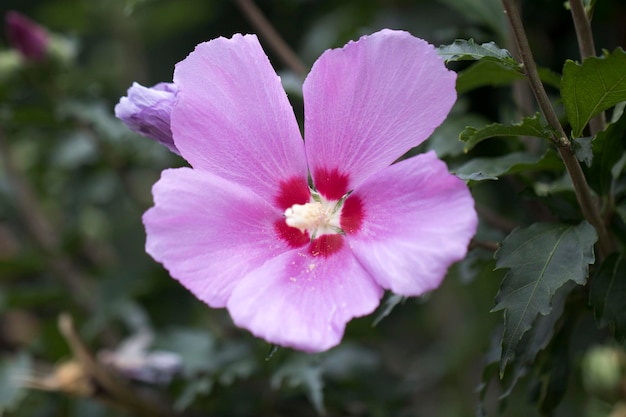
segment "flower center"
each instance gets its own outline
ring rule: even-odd
[[[291,227],[297,228],[302,232],[308,231],[310,238],[313,239],[322,235],[331,234],[344,233],[340,226],[342,201],[326,201],[324,198],[317,195],[313,195],[311,201],[305,204],[295,204],[284,211],[286,224]]]

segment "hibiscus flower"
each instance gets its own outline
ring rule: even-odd
[[[175,93],[168,102],[171,109],[170,132],[176,150],[192,167],[165,170],[153,189],[154,205],[143,217],[147,235],[146,251],[198,298],[213,308],[227,308],[235,324],[274,344],[312,352],[327,350],[341,342],[347,321],[368,314],[377,307],[385,289],[406,296],[417,296],[438,287],[451,264],[463,258],[478,223],[469,189],[431,152],[393,163],[408,151],[426,140],[447,115],[456,99],[455,74],[447,69],[430,44],[405,32],[384,30],[322,53],[304,82],[304,140],[280,80],[254,35],[237,35],[200,44],[188,57],[176,65],[174,76]],[[120,110],[117,117],[128,120],[130,113]]]

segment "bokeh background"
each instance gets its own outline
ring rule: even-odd
[[[0,171],[0,416],[136,416],[141,412],[108,405],[101,387],[78,371],[67,376],[67,364],[77,363],[70,336],[59,331],[58,318],[63,312],[73,318],[78,336],[93,357],[134,360],[124,376],[134,391],[166,410],[192,416],[441,416],[475,416],[484,363],[501,321],[501,313],[490,313],[503,273],[495,271],[489,248],[473,248],[467,260],[453,267],[441,288],[420,299],[402,300],[389,294],[377,314],[350,322],[342,346],[313,357],[282,348],[274,353],[270,345],[234,327],[224,311],[209,309],[168,276],[144,251],[145,237],[140,215],[151,205],[151,187],[165,168],[185,165],[184,161],[148,139],[133,134],[113,116],[113,107],[134,81],[147,85],[171,80],[174,66],[199,43],[220,36],[258,32],[235,0],[1,0],[0,15],[15,9],[62,37],[76,54],[66,61],[23,65],[16,69],[0,60],[0,133],[2,140]],[[308,68],[322,51],[383,28],[403,29],[436,45],[469,38],[511,47],[501,4],[495,0],[259,0],[256,4]],[[430,146],[453,165],[466,158],[456,138],[465,125],[512,120],[535,112],[531,104],[522,104],[510,86],[484,87],[462,94],[449,122],[436,132]],[[565,59],[579,58],[571,17],[561,1],[523,1],[522,8],[538,63],[559,72]],[[481,226],[480,237],[497,243],[511,227],[527,223],[520,183],[502,181],[475,186],[473,191],[484,216],[501,212],[499,227]],[[620,0],[597,1],[593,24],[597,47],[611,50],[626,43],[626,5]],[[302,117],[301,77],[288,68],[260,35],[269,57],[282,77],[298,117]],[[590,412],[578,376],[574,375],[556,415],[573,416]],[[527,400],[538,394],[522,383],[508,399],[507,416],[521,416],[538,413]],[[494,380],[488,389],[483,411],[496,416],[501,389]],[[496,155],[507,143],[496,140],[476,148],[475,155]],[[169,373],[166,360],[153,353],[165,351],[181,363],[176,373]],[[0,38],[0,51],[11,50],[5,35]],[[582,321],[581,332],[593,325]]]

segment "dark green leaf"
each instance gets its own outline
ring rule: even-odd
[[[427,142],[427,150],[434,150],[439,158],[443,158],[449,156],[458,156],[464,153],[464,143],[459,140],[459,132],[469,125],[481,125],[487,123],[487,119],[479,115],[463,113],[459,115],[450,115],[433,133]]]
[[[456,84],[457,92],[461,93],[485,86],[496,86],[507,85],[517,80],[524,79],[524,75],[518,71],[497,61],[487,60],[480,60],[463,71],[459,72]]]
[[[612,172],[613,168],[623,155],[625,150],[624,141],[624,136],[626,133],[626,116],[622,115],[617,122],[609,124],[606,130],[598,133],[592,143],[593,161],[588,175],[590,185],[595,191],[601,195],[607,195],[611,190],[613,181],[615,177]]]
[[[554,72],[548,68],[540,67],[538,69],[540,79],[543,83],[551,86],[559,90],[561,86],[561,74]]]
[[[508,363],[513,360],[519,343],[525,333],[530,329],[538,314],[547,315],[552,311],[552,299],[559,288],[569,281],[582,285],[586,281],[589,265],[595,261],[593,245],[597,239],[595,229],[585,221],[575,226],[564,224],[547,224],[537,223],[527,228],[516,229],[503,242],[501,247],[495,254],[497,268],[509,268],[508,272],[504,279],[496,299],[496,305],[492,311],[504,310],[504,330],[502,342],[502,354],[499,374],[503,375]]]
[[[620,342],[626,341],[626,259],[622,256],[614,254],[606,259],[593,277],[590,287],[590,297],[589,301],[594,310],[596,321],[599,327],[608,327]]]
[[[445,63],[458,61],[473,60],[489,59],[500,63],[507,67],[514,68],[519,68],[519,65],[511,55],[508,50],[500,48],[493,42],[478,44],[472,39],[466,40],[457,39],[451,45],[443,45],[436,49],[438,53],[443,59]]]
[[[272,377],[271,384],[275,390],[284,385],[294,388],[303,388],[311,402],[319,414],[325,414],[323,389],[324,383],[322,375],[322,370],[317,357],[303,354],[298,354],[276,371]]]
[[[475,158],[463,165],[457,168],[452,170],[458,177],[466,181],[473,181],[496,180],[501,176],[511,174],[533,170],[554,169],[560,169],[562,163],[552,151],[548,151],[544,156],[538,156],[523,152],[518,152],[505,155],[500,157],[488,158]]]
[[[626,54],[623,50],[618,48],[614,52],[602,57],[594,57],[588,58],[581,64],[570,61],[566,62],[563,71],[562,86],[562,96],[573,137],[582,137],[583,130],[592,117],[626,99]]]
[[[469,126],[464,129],[459,136],[462,141],[466,142],[465,149],[466,153],[483,140],[494,137],[509,136],[529,136],[550,139],[551,136],[548,127],[543,124],[539,112],[534,115],[535,116],[523,118],[521,122],[510,125],[506,125],[495,123],[479,128]]]
[[[522,337],[517,346],[513,359],[509,364],[507,368],[508,372],[506,381],[507,387],[505,391],[501,394],[500,398],[504,398],[510,395],[520,378],[529,373],[538,354],[548,346],[552,339],[555,331],[555,326],[563,314],[567,297],[571,291],[575,284],[568,282],[558,289],[551,302],[551,311],[545,315],[538,315],[532,326]]]

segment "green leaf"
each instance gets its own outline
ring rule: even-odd
[[[490,124],[482,128],[466,127],[459,136],[462,141],[466,142],[465,149],[466,153],[483,140],[494,137],[509,136],[530,136],[548,139],[551,137],[549,128],[543,124],[539,112],[534,115],[535,116],[523,118],[521,122],[510,125],[505,125],[497,123]]]
[[[372,324],[373,327],[377,326],[381,321],[391,313],[396,306],[403,303],[407,298],[407,297],[395,294],[390,294],[385,301],[382,307],[376,316]]]
[[[322,370],[317,357],[303,354],[296,354],[293,358],[278,369],[271,379],[271,385],[275,390],[286,384],[288,387],[304,389],[310,401],[320,415],[325,413],[323,389],[324,383],[322,375]]]
[[[27,354],[23,352],[13,357],[5,357],[0,363],[0,415],[4,415],[4,412],[14,409],[23,398],[26,393],[20,382],[27,376],[31,374],[32,370],[32,358]]]
[[[592,117],[626,99],[626,54],[623,50],[618,48],[614,52],[602,57],[589,57],[581,64],[567,60],[564,67],[561,86],[562,96],[573,137],[579,137],[583,135],[583,130]]]
[[[467,125],[479,125],[487,123],[487,119],[482,116],[475,114],[468,114],[464,112],[463,114],[449,116],[432,134],[426,143],[428,150],[434,150],[439,158],[443,158],[449,156],[458,156],[464,154],[464,144],[459,140],[458,133],[464,129]]]
[[[591,281],[589,303],[593,307],[596,320],[599,327],[608,327],[617,339],[622,343],[626,341],[626,305],[624,301],[626,300],[626,260],[622,255],[613,254],[604,261],[596,273]]]
[[[551,301],[551,311],[546,315],[538,315],[531,328],[523,335],[516,348],[514,357],[507,367],[508,373],[506,381],[507,387],[505,391],[501,394],[500,399],[505,398],[510,395],[520,378],[528,374],[531,370],[533,364],[539,353],[548,347],[553,338],[557,323],[563,315],[567,298],[575,284],[570,281],[558,289]]]
[[[588,172],[588,176],[590,185],[595,191],[601,195],[608,195],[611,191],[612,185],[615,177],[612,171],[613,168],[623,155],[625,150],[624,141],[624,137],[626,134],[626,116],[622,115],[617,122],[609,124],[606,130],[598,133],[592,142],[592,148],[593,158],[591,166]]]
[[[498,62],[507,67],[519,69],[520,65],[512,56],[508,50],[499,48],[494,42],[478,44],[472,39],[466,40],[457,39],[452,44],[440,46],[437,50],[439,56],[443,58],[445,63],[458,61],[487,59]]]
[[[492,311],[504,310],[504,329],[502,341],[502,354],[499,374],[503,375],[508,363],[514,360],[517,347],[524,334],[531,328],[538,315],[548,315],[552,309],[552,300],[557,290],[569,281],[582,285],[586,281],[589,265],[595,261],[593,245],[598,238],[595,230],[588,222],[583,222],[578,225],[536,223],[527,228],[516,229],[502,242],[502,246],[495,254],[497,268],[509,268],[496,299],[496,305]]]
[[[456,88],[458,93],[466,92],[484,86],[496,86],[507,85],[517,80],[524,79],[524,75],[520,72],[508,66],[504,65],[500,62],[489,60],[480,60],[466,69],[458,73],[456,84]]]
[[[551,150],[542,156],[535,155],[524,152],[517,152],[498,157],[488,158],[474,158],[458,168],[452,170],[458,177],[466,181],[472,181],[497,180],[500,176],[533,170],[558,169],[562,168],[562,163],[558,157]]]

